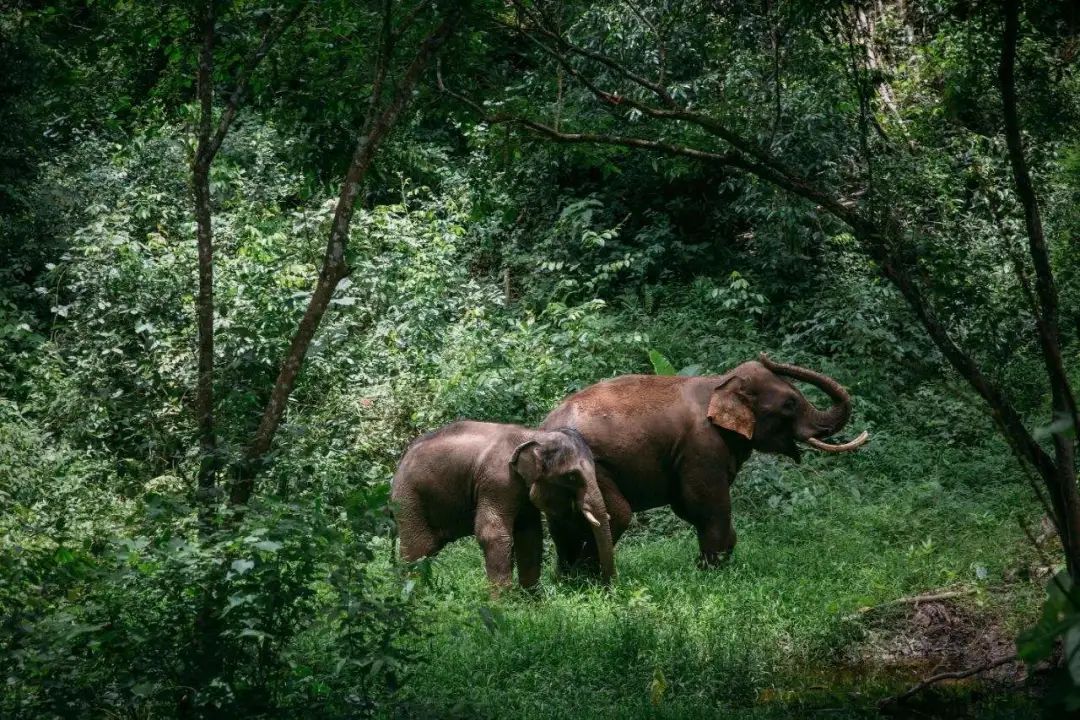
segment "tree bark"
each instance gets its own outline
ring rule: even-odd
[[[215,36],[214,0],[205,0],[202,18],[202,42],[197,72],[197,92],[200,108],[197,146],[192,172],[198,251],[198,291],[196,303],[198,338],[197,379],[195,405],[196,422],[199,436],[200,460],[197,481],[197,496],[201,511],[208,507],[213,497],[216,481],[216,441],[213,416],[214,336],[213,253],[212,221],[209,180],[210,166],[213,155],[210,151],[213,97],[213,52]]]
[[[214,499],[216,494],[217,451],[213,415],[214,329],[213,257],[212,214],[210,196],[210,168],[213,155],[210,151],[213,102],[213,54],[215,35],[215,0],[205,0],[202,15],[202,43],[197,71],[197,94],[200,110],[195,157],[191,168],[197,230],[198,264],[198,291],[196,304],[198,339],[197,378],[195,407],[200,453],[196,495],[200,524],[200,534],[205,537],[212,535]],[[186,686],[202,687],[201,679],[215,677],[220,671],[222,662],[217,645],[220,634],[220,626],[211,587],[203,587],[193,629],[191,657],[186,660]],[[180,718],[190,717],[194,713],[195,689],[186,689],[180,696],[177,709]]]
[[[196,498],[202,535],[209,538],[214,530],[214,510],[218,494],[217,475],[220,465],[214,419],[214,356],[215,352],[213,234],[210,177],[212,164],[239,110],[251,75],[287,27],[296,20],[306,6],[306,0],[301,0],[283,20],[269,29],[237,75],[234,89],[228,99],[214,131],[213,126],[214,91],[213,86],[214,52],[216,30],[215,0],[204,0],[198,23],[202,39],[196,75],[196,93],[200,111],[195,155],[192,164],[192,186],[198,255],[198,290],[196,302],[197,330],[197,379],[194,405],[199,444]],[[202,595],[194,622],[192,651],[187,663],[188,686],[178,700],[177,710],[179,717],[190,717],[195,711],[195,689],[222,672],[223,662],[218,645],[221,633],[219,603],[214,594],[219,579],[213,575],[201,590]]]

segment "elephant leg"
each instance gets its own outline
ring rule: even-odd
[[[404,561],[411,562],[437,554],[445,544],[437,534],[425,523],[415,518],[410,514],[400,514],[397,520],[401,556]]]
[[[712,568],[723,564],[730,556],[736,544],[736,534],[732,524],[730,492],[730,485],[726,476],[718,478],[715,468],[702,465],[688,464],[680,469],[679,493],[672,507],[676,515],[692,524],[697,531],[699,546],[699,567]]]
[[[698,564],[703,570],[723,565],[730,557],[735,545],[736,535],[731,525],[729,515],[728,522],[715,522],[696,526],[699,544],[699,555]]]
[[[519,584],[524,588],[532,588],[539,582],[543,559],[543,534],[540,513],[529,507],[515,521],[513,533],[513,547],[517,568]]]
[[[512,583],[513,559],[513,537],[512,522],[493,509],[480,507],[477,512],[475,534],[484,552],[486,572],[490,582],[497,588],[509,587]]]

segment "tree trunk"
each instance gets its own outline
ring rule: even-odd
[[[202,41],[196,75],[196,93],[200,108],[195,156],[192,165],[192,186],[198,255],[198,290],[196,302],[197,330],[197,376],[194,406],[199,443],[199,467],[197,473],[196,503],[198,508],[200,535],[208,541],[215,531],[215,509],[218,496],[217,475],[220,463],[214,421],[214,376],[215,314],[212,216],[210,178],[212,163],[235,118],[251,75],[273,44],[306,7],[306,0],[298,3],[282,22],[272,26],[237,75],[236,83],[213,133],[213,82],[215,31],[215,0],[205,0],[197,24],[201,29]],[[224,569],[212,573],[202,586],[193,628],[193,643],[185,672],[187,679],[177,705],[179,717],[191,717],[196,711],[196,692],[222,673],[223,660],[219,645],[221,636],[220,603],[215,593],[220,586]]]
[[[200,105],[200,116],[197,147],[192,170],[193,191],[197,229],[198,265],[198,291],[196,303],[198,338],[197,382],[194,406],[199,439],[200,457],[196,494],[203,526],[207,525],[216,487],[216,441],[213,416],[214,394],[214,314],[212,214],[210,202],[210,165],[212,158],[210,151],[213,93],[213,55],[215,24],[213,0],[206,0],[203,17],[203,39],[197,73],[197,93]]]
[[[999,76],[1002,96],[1006,144],[1016,192],[1024,209],[1026,233],[1035,274],[1035,291],[1039,307],[1035,313],[1036,329],[1050,386],[1054,421],[1068,420],[1068,428],[1057,428],[1053,433],[1056,467],[1052,477],[1044,476],[1054,509],[1070,575],[1075,579],[1080,568],[1080,497],[1077,490],[1075,464],[1075,434],[1080,427],[1075,399],[1063,363],[1060,341],[1058,295],[1044,234],[1039,206],[1024,154],[1020,127],[1015,79],[1016,50],[1019,32],[1019,0],[1005,0],[1005,20]]]

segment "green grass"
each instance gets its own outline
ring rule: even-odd
[[[1016,517],[1035,522],[1039,511],[1015,464],[1002,450],[936,450],[932,457],[919,442],[879,437],[862,454],[812,459],[801,465],[758,456],[741,473],[735,489],[738,548],[729,565],[707,573],[695,569],[696,543],[691,529],[665,511],[652,513],[648,526],[635,528],[618,546],[619,579],[611,591],[554,578],[549,569],[535,598],[518,591],[490,601],[479,549],[471,538],[452,545],[435,560],[432,582],[420,591],[426,636],[416,645],[422,659],[396,711],[407,716],[509,718],[784,717],[794,710],[835,710],[846,716],[874,715],[873,702],[910,682],[912,671],[850,662],[851,648],[860,642],[868,619],[903,632],[904,610],[875,613],[853,621],[849,616],[862,607],[944,587],[977,589],[965,602],[969,611],[1014,631],[1034,617],[1041,591],[1036,583],[1011,579],[1032,560]],[[1026,700],[1017,697],[1004,703],[991,696],[982,711],[1002,717],[1024,712]]]

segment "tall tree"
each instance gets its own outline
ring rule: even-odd
[[[261,420],[242,457],[231,464],[229,498],[232,505],[244,505],[250,500],[257,474],[269,452],[310,345],[340,281],[348,274],[346,252],[355,206],[366,177],[382,144],[394,129],[413,96],[425,69],[452,33],[462,14],[460,5],[439,14],[406,61],[397,78],[391,77],[400,41],[431,4],[423,1],[399,14],[395,24],[395,3],[385,0],[381,4],[378,48],[371,76],[371,89],[367,109],[339,192],[322,265],[310,301],[296,329],[268,398]],[[243,104],[252,75],[286,29],[296,21],[308,4],[300,0],[266,31],[255,48],[241,64],[214,127],[214,57],[217,17],[215,0],[208,0],[200,5],[199,23],[201,41],[196,80],[199,114],[196,150],[191,169],[199,256],[199,292],[196,300],[198,324],[198,377],[194,403],[201,457],[198,478],[199,496],[207,503],[217,497],[218,475],[223,461],[217,448],[214,418],[214,330],[213,243],[210,168]]]
[[[366,112],[338,195],[323,261],[311,298],[282,361],[259,424],[243,455],[230,465],[229,503],[235,507],[245,507],[253,495],[256,479],[268,455],[309,348],[340,281],[348,275],[346,255],[353,215],[363,184],[381,146],[397,124],[414,95],[424,71],[453,32],[462,14],[458,4],[445,13],[435,7],[430,27],[416,45],[397,78],[392,77],[399,41],[431,5],[425,0],[402,13],[395,25],[395,2],[382,0],[379,11],[378,48],[371,74],[371,90]],[[282,34],[303,12],[308,2],[301,0],[268,29],[246,60],[242,63],[214,130],[213,116],[214,52],[217,33],[216,0],[203,0],[198,24],[201,40],[196,82],[200,111],[192,178],[198,244],[199,288],[197,299],[198,341],[198,376],[195,404],[201,459],[198,474],[198,494],[204,532],[212,532],[222,458],[216,444],[214,417],[214,320],[212,208],[210,192],[210,167],[241,107],[251,76]],[[223,660],[220,650],[220,602],[214,587],[205,589],[195,620],[195,646],[189,661],[188,684],[197,689],[220,674]],[[178,708],[183,716],[191,713],[196,700],[190,693],[185,693]]]
[[[202,40],[197,67],[196,90],[199,106],[196,150],[192,164],[192,183],[197,234],[199,287],[196,302],[198,337],[198,375],[194,405],[199,436],[200,460],[197,482],[201,508],[205,511],[216,495],[216,476],[219,464],[214,418],[214,293],[213,236],[210,179],[211,166],[243,103],[252,74],[287,28],[294,23],[307,6],[307,0],[298,0],[282,19],[272,24],[236,74],[232,91],[228,95],[215,129],[213,120],[214,110],[214,55],[217,21],[215,0],[202,2],[200,23]]]

